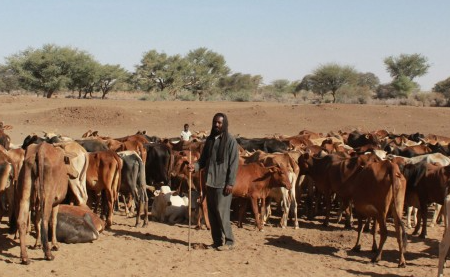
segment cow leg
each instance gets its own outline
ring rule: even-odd
[[[286,188],[282,187],[281,189],[282,193],[283,212],[283,214],[280,222],[280,224],[282,228],[286,228],[289,215],[291,201],[290,203],[290,197],[289,192]]]
[[[413,235],[417,235],[419,232],[421,227],[422,221],[422,212],[420,208],[418,208],[417,213],[417,223],[414,228],[414,230],[412,234]]]
[[[57,241],[56,231],[57,227],[57,217],[59,209],[59,205],[57,205],[52,209],[51,216],[52,217],[51,221],[52,235],[53,233],[52,240],[52,248],[50,248],[54,251],[58,251],[59,249],[59,245]]]
[[[445,260],[449,250],[450,246],[450,230],[449,225],[450,221],[449,216],[450,218],[450,195],[447,195],[444,201],[442,208],[443,208],[444,220],[445,229],[442,240],[439,244],[439,254],[438,273],[438,277],[442,277],[443,275],[443,269],[445,264]]]
[[[296,190],[295,186],[291,188],[289,196],[290,200],[290,205],[288,205],[288,215],[292,206],[293,210],[294,216],[294,228],[297,229],[299,228],[298,217],[298,210],[297,212],[298,207],[296,197]]]
[[[114,194],[112,190],[105,190],[106,198],[108,207],[107,208],[108,211],[107,212],[106,229],[110,229],[112,225],[113,211],[113,205],[115,200],[114,198]]]
[[[255,216],[255,220],[256,226],[258,229],[258,230],[262,231],[262,226],[261,221],[258,204],[258,199],[253,197],[251,199],[252,209]]]
[[[243,224],[242,223],[244,218],[244,214],[246,213],[248,199],[246,198],[239,198],[239,206],[238,223],[238,228],[243,228]]]
[[[433,213],[432,223],[431,221],[430,226],[430,227],[434,227],[437,223],[439,218],[441,215],[442,205],[438,204],[439,203],[434,203],[435,209]]]
[[[377,220],[379,224],[380,228],[380,240],[379,247],[378,251],[376,255],[371,261],[374,263],[376,263],[380,261],[384,244],[386,240],[387,236],[386,216],[387,215],[381,216],[383,215],[378,215]]]
[[[359,252],[361,249],[360,239],[362,232],[364,224],[363,225],[363,220],[361,216],[358,216],[358,224],[357,233],[358,231],[356,243],[354,247],[353,246],[352,251]]]
[[[401,210],[394,211],[394,206],[393,208],[392,215],[394,219],[394,222],[397,240],[399,247],[400,256],[399,259],[399,263],[398,267],[404,267],[406,266],[406,262],[404,257],[404,253],[406,246],[406,235],[404,225],[401,218],[402,212]]]
[[[428,208],[425,200],[420,202],[421,210],[422,228],[421,234],[419,236],[420,238],[425,239],[427,235],[427,218]]]
[[[376,253],[378,250],[376,239],[376,235],[378,230],[378,223],[376,219],[374,218],[373,218],[372,236],[373,241],[372,246],[372,252]],[[369,217],[367,220],[367,223],[368,221],[370,226],[370,221],[372,218]]]
[[[324,193],[325,207],[326,211],[325,212],[325,220],[323,224],[325,227],[329,226],[329,221],[331,209],[331,195],[328,193]]]
[[[124,204],[126,217],[129,217],[130,216],[130,212],[128,208],[128,203],[127,203],[125,195],[122,192],[121,197],[122,195],[122,200]],[[119,205],[118,206],[119,208]]]
[[[260,216],[261,220],[261,226],[260,224],[261,228],[260,230],[261,232],[264,226],[263,221],[263,215],[266,214],[266,198],[264,197],[263,199],[262,197],[261,210]]]
[[[37,249],[41,247],[41,228],[42,216],[41,212],[42,212],[40,209],[36,208],[35,215],[35,223],[34,221],[36,236],[35,243],[33,247],[33,249]]]
[[[46,260],[51,260],[55,259],[51,252],[49,245],[48,238],[48,229],[49,223],[53,208],[52,209],[52,205],[51,201],[54,199],[45,199],[43,205],[41,205],[41,211],[42,215],[41,224],[41,237],[44,255]],[[54,237],[56,237],[56,233],[55,232]]]
[[[20,242],[20,249],[21,263],[28,265],[30,262],[28,258],[26,247],[26,239],[28,223],[28,218],[30,207],[30,202],[31,186],[30,182],[26,181],[25,180],[23,188],[22,196],[19,203],[19,211],[17,220]],[[24,169],[25,173],[28,170]]]
[[[202,203],[201,207],[202,207],[203,214],[205,221],[206,228],[209,230],[211,229],[211,226],[209,220],[207,206],[207,200],[206,196],[207,195],[203,196]],[[242,224],[241,224],[240,228],[242,228]]]

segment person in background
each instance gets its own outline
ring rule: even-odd
[[[181,140],[184,141],[190,141],[192,134],[189,129],[189,125],[188,124],[184,124],[184,130],[182,131],[180,137],[181,135]]]

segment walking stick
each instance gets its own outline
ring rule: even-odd
[[[191,251],[191,242],[190,238],[191,232],[191,199],[192,201],[191,196],[192,178],[192,174],[190,170],[189,169],[188,178],[189,192],[188,197],[189,201],[188,206],[188,215],[189,219],[188,220],[189,224],[188,235],[188,251]],[[191,150],[189,146],[189,164],[191,164]]]

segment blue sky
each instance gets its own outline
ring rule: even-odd
[[[436,82],[450,77],[450,1],[444,0],[423,1],[415,0],[312,0],[308,1],[298,0],[167,0],[163,1],[141,0],[27,0],[0,0],[0,63],[4,63],[4,58],[30,47],[39,48],[48,42],[61,46],[71,46],[88,52],[102,63],[119,64],[132,72],[145,53],[152,49],[172,55],[177,54],[184,55],[195,48],[206,47],[224,56],[232,72],[262,75],[266,84],[276,79],[298,80],[322,64],[331,62],[354,66],[358,71],[375,73],[382,82],[390,82],[390,76],[386,71],[383,58],[393,55],[419,53],[427,57],[431,66],[428,74],[416,80],[424,90],[430,90]]]

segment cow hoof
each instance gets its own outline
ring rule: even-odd
[[[297,230],[299,229],[299,226],[295,226],[294,229]]]
[[[47,254],[45,258],[47,261],[51,261],[54,260],[55,256],[54,258],[54,255],[50,254],[48,256]]]
[[[30,264],[30,260],[28,259],[22,259],[21,262],[21,264],[25,265],[29,265]]]
[[[371,250],[371,252],[375,253],[379,252],[378,251],[377,247],[373,247]]]
[[[371,263],[374,263],[375,264],[379,262],[379,258],[377,257],[375,257],[371,259]]]
[[[33,245],[35,246],[31,246],[30,248],[35,250],[36,249],[41,249],[41,245]]]
[[[355,252],[360,252],[361,250],[361,245],[356,245],[358,246],[354,246],[351,250]]]
[[[419,238],[424,239],[426,238],[426,235],[425,234],[421,234],[420,233]]]
[[[148,225],[148,223],[143,223],[142,227],[147,227]]]
[[[406,263],[404,262],[403,262],[399,264],[398,267],[399,268],[405,268],[406,267]]]

